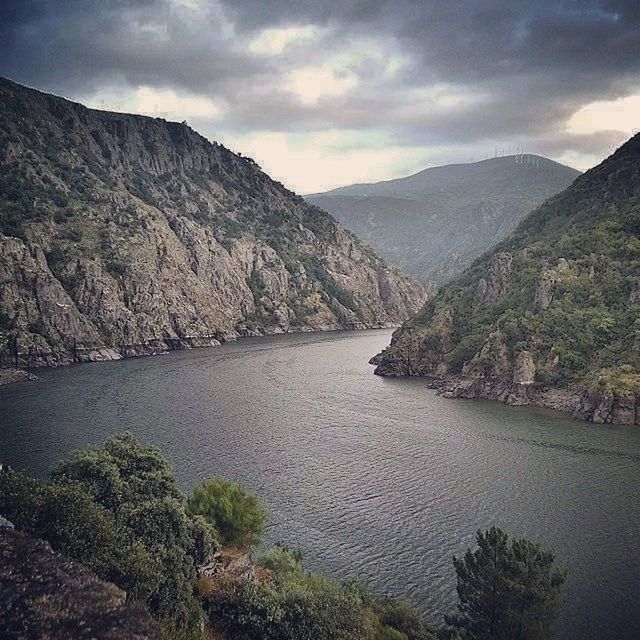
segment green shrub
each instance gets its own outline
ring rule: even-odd
[[[236,582],[219,591],[205,606],[211,620],[229,636],[239,640],[311,640],[374,640],[376,627],[375,615],[365,605],[358,591],[334,582],[323,576],[305,576],[294,582],[260,583],[248,580]]]
[[[225,545],[232,545],[242,549],[248,549],[256,545],[260,540],[266,519],[266,511],[254,493],[231,481],[221,478],[217,478],[206,481],[194,488],[192,495],[188,501],[188,508],[192,514],[201,516],[218,532],[220,542]]]
[[[407,635],[398,630],[391,627],[383,626],[378,629],[375,636],[375,640],[408,640]]]
[[[273,572],[278,578],[286,580],[302,576],[304,572],[302,561],[302,553],[298,550],[293,551],[282,545],[277,545],[270,549],[263,554],[258,561],[259,565]]]

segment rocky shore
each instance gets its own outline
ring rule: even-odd
[[[37,377],[31,373],[19,368],[11,367],[13,368],[8,368],[0,369],[0,386],[20,382],[37,380]]]
[[[536,406],[551,409],[569,414],[573,418],[595,423],[607,423],[633,425],[640,425],[640,402],[635,398],[617,397],[594,393],[577,383],[573,383],[565,387],[546,386],[534,380],[534,371],[531,367],[530,355],[526,353],[520,357],[511,376],[482,377],[478,375],[461,374],[423,375],[426,384],[444,398],[486,399],[513,406]],[[381,353],[371,359],[370,363],[376,365],[375,375],[395,377],[402,377],[406,375],[383,359]]]

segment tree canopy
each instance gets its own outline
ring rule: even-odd
[[[539,544],[523,539],[512,539],[496,526],[484,531],[477,531],[477,549],[469,549],[462,558],[454,558],[454,565],[457,577],[457,592],[459,597],[458,614],[446,617],[447,623],[459,631],[465,640],[542,640],[550,636],[552,624],[559,612],[561,588],[565,580],[565,573],[556,567],[554,554],[541,548]]]

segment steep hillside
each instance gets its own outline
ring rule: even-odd
[[[423,287],[389,265],[326,214],[268,177],[255,163],[203,138],[186,125],[145,117],[98,111],[0,79],[0,363],[36,366],[146,354],[174,348],[215,344],[236,336],[287,331],[386,326],[398,324],[421,306],[426,296]]]
[[[501,240],[536,206],[568,186],[580,174],[575,170],[542,157],[530,155],[519,155],[496,158],[473,163],[431,168],[405,178],[372,184],[354,185],[307,197],[308,201],[327,210],[346,226],[390,260],[427,283],[442,284],[460,272],[475,258]]]
[[[531,213],[509,238],[478,260],[453,282],[441,288],[419,313],[394,334],[392,345],[375,359],[378,375],[428,375],[445,396],[492,398],[512,404],[540,404],[571,412],[574,416],[598,422],[640,423],[640,136],[635,136],[604,162],[577,179],[570,187]]]

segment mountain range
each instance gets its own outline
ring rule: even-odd
[[[577,178],[568,188],[531,212],[509,237],[474,262],[449,284],[444,285],[419,313],[395,332],[390,347],[373,359],[379,375],[424,375],[444,396],[493,399],[512,404],[533,404],[556,408],[593,422],[640,423],[640,135],[635,136],[599,165]]]
[[[241,335],[398,325],[425,301],[425,288],[385,261],[327,214],[269,177],[251,160],[210,142],[187,126],[157,118],[99,111],[0,78],[0,364],[36,366],[149,354],[174,349],[217,344]]]
[[[501,240],[534,208],[548,198],[570,185],[579,174],[576,170],[540,156],[527,154],[493,158],[473,163],[448,165],[426,169],[408,177],[370,184],[357,184],[306,197],[308,201],[328,211],[339,221],[387,258],[407,272],[432,285],[442,284],[461,272],[475,258]]]

